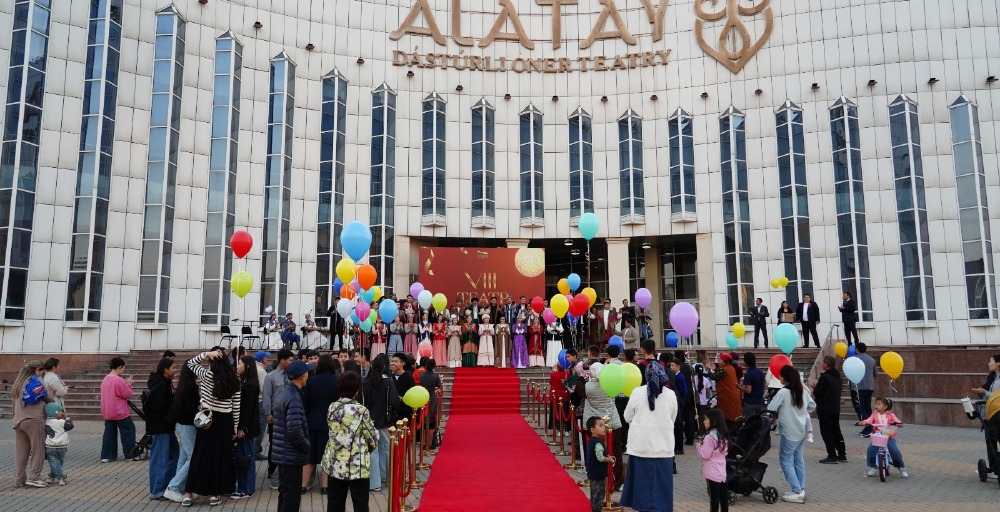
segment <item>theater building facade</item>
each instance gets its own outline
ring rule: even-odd
[[[421,249],[439,247],[543,249],[546,295],[568,272],[576,272],[616,305],[643,286],[654,295],[649,313],[659,340],[671,328],[665,314],[677,300],[695,303],[703,319],[695,343],[716,347],[757,296],[774,311],[784,299],[794,305],[808,292],[821,304],[821,337],[835,322],[842,289],[858,297],[862,340],[881,345],[951,345],[999,343],[1000,321],[992,231],[1000,231],[998,157],[1000,93],[1000,8],[994,0],[382,0],[176,0],[0,0],[0,66],[2,140],[0,153],[0,352],[63,353],[205,346],[219,337],[220,326],[258,319],[269,305],[280,313],[327,315],[342,225],[356,219],[369,224],[374,238],[369,256],[387,293],[402,295],[421,272]],[[256,241],[247,259],[234,259],[227,240],[235,229],[247,229]],[[236,270],[249,270],[256,283],[244,300],[231,295],[228,281]],[[575,225],[583,212],[596,213],[601,229],[588,245]],[[502,296],[507,284],[489,279],[488,293]],[[789,287],[772,288],[771,279],[787,276]]]

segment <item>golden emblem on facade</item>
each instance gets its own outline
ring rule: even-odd
[[[697,20],[695,24],[695,36],[701,48],[733,73],[738,73],[763,46],[767,41],[773,29],[774,14],[770,6],[770,0],[752,0],[752,6],[741,5],[747,0],[695,0],[694,9]],[[762,13],[765,23],[764,30],[755,42],[743,19],[751,17]],[[719,34],[717,47],[713,47],[705,38],[704,29],[705,24],[719,21],[724,19],[725,23]],[[724,5],[717,10],[710,10],[720,3]]]

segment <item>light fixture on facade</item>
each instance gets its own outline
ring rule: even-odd
[[[579,249],[575,249],[575,248],[571,250],[570,254],[573,256],[578,256],[582,253],[581,252]]]
[[[506,101],[510,101],[511,99],[511,95],[508,93],[507,92],[504,96],[504,100]]]
[[[754,94],[757,96],[761,96],[763,92],[762,89],[758,88],[759,89],[755,89]]]
[[[573,242],[572,239],[568,239],[568,238],[564,240],[563,244],[568,247],[573,246]]]
[[[988,84],[992,84],[998,81],[998,78],[995,76],[991,75],[986,78],[986,83]]]
[[[658,95],[654,94],[653,93],[650,97],[650,100],[653,101],[657,101],[658,99]]]
[[[932,86],[936,84],[939,80],[935,77],[931,77],[928,81],[928,85]]]
[[[701,98],[703,99],[707,99],[709,95],[708,94],[707,92],[702,92],[700,95]]]
[[[460,84],[458,84],[455,89],[458,92],[462,92],[464,89],[464,87]]]
[[[559,97],[557,95],[553,95],[551,98],[552,103],[553,102],[557,102],[559,101]]]
[[[608,97],[606,96],[602,96],[600,99],[600,100],[602,103],[606,103],[608,101]]]
[[[412,70],[408,70],[410,71],[407,71],[406,76],[409,78],[413,78],[415,75],[413,71]]]
[[[652,248],[652,244],[647,240],[644,240],[641,245],[641,248],[645,250],[648,250]]]
[[[812,82],[811,89],[814,91],[816,91],[820,89],[820,85],[819,84],[814,82],[813,84]]]
[[[263,25],[260,21],[255,21],[254,25],[252,26],[256,29],[254,30],[258,30],[262,29]]]
[[[867,84],[869,88],[874,88],[877,84],[878,83],[876,80],[872,79],[870,79]]]
[[[312,51],[315,49],[315,45],[311,43],[308,43],[305,47],[306,50],[308,51]]]
[[[359,57],[358,57],[356,61],[356,64],[361,65],[365,63],[365,61],[363,58]]]
[[[199,3],[203,5],[207,4],[208,2],[208,0],[199,0]]]

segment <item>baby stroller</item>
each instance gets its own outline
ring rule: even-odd
[[[997,446],[1000,442],[1000,412],[988,409],[984,400],[974,401],[972,412],[968,412],[967,416],[971,419],[980,419],[987,446],[987,459],[979,459],[977,466],[978,475],[981,482],[987,482],[991,473],[998,477],[998,484],[1000,484],[1000,451]],[[991,411],[993,416],[988,416]]]
[[[776,487],[763,485],[763,478],[768,466],[759,460],[769,451],[771,444],[771,432],[775,426],[774,418],[769,412],[764,412],[747,418],[730,434],[727,458],[727,486],[730,491],[731,501],[735,501],[735,494],[749,495],[759,490],[765,503],[772,504],[778,500],[779,495]]]
[[[148,458],[149,449],[152,442],[152,435],[145,431],[144,434],[140,440],[136,443],[130,453],[125,454],[126,458],[130,458],[134,461],[140,461]],[[130,408],[139,418],[145,422],[146,418],[141,408],[137,406],[130,400],[126,401]]]

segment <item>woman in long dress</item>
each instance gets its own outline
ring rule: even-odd
[[[511,329],[505,317],[502,314],[499,319],[499,322],[496,326],[496,331],[494,341],[496,362],[496,366],[502,368],[506,368],[510,366],[511,349],[512,349],[511,338]]]
[[[433,356],[435,363],[444,366],[447,361],[447,326],[443,315],[437,316],[437,322],[433,324],[432,334]]]
[[[422,316],[422,320],[419,326],[419,338],[418,343],[425,341],[432,342],[433,334],[433,324],[430,322],[429,317],[427,312],[424,312]]]
[[[479,329],[478,366],[493,366],[495,362],[494,343],[494,336],[495,330],[494,325],[490,323],[490,316],[484,313],[481,317],[481,322]]]
[[[478,357],[478,347],[476,341],[476,325],[471,322],[471,315],[467,315],[461,326],[462,330],[462,367],[475,367]]]
[[[462,359],[461,346],[461,328],[458,324],[458,316],[453,314],[447,329],[448,343],[448,355],[447,359],[449,367],[454,368],[461,366]]]
[[[390,327],[390,335],[387,350],[387,354],[394,354],[403,351],[403,335],[404,325],[398,315],[392,323]],[[371,356],[374,357],[375,353]]]
[[[560,353],[563,349],[562,342],[562,335],[563,329],[561,323],[557,321],[551,323],[546,326],[547,340],[546,356],[545,361],[547,367],[552,367],[558,363]]]
[[[416,357],[417,353],[418,335],[418,325],[413,314],[407,316],[407,321],[404,327],[404,344],[403,342],[404,352],[412,356]]]
[[[385,353],[387,349],[388,329],[386,325],[380,320],[379,320],[372,332],[371,358],[378,355],[378,354]]]
[[[529,340],[528,344],[529,358],[529,366],[545,366],[543,343],[542,342],[542,327],[537,317],[534,317],[529,328]]]
[[[512,366],[513,368],[526,368],[528,365],[528,353],[526,336],[527,334],[527,326],[525,325],[523,316],[519,316],[513,330]]]

